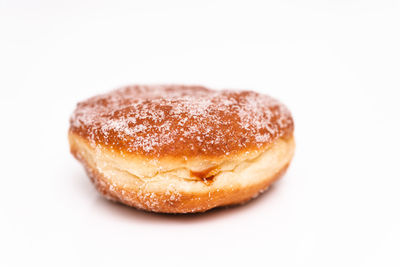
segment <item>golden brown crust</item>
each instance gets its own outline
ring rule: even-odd
[[[259,183],[245,188],[237,187],[233,188],[227,187],[221,190],[216,190],[205,192],[190,193],[180,192],[178,197],[171,198],[171,194],[167,191],[163,192],[158,192],[131,190],[126,190],[126,188],[119,186],[114,183],[110,183],[108,179],[103,176],[97,169],[90,166],[84,158],[80,158],[77,154],[77,150],[71,149],[72,154],[82,162],[88,175],[98,191],[105,197],[110,200],[116,201],[135,208],[154,212],[165,213],[190,213],[203,212],[211,209],[217,207],[232,205],[244,203],[256,197],[282,176],[287,170],[289,163],[285,164],[280,170],[269,177],[267,177]]]
[[[293,122],[290,112],[279,102],[268,96],[249,91],[216,91],[198,86],[171,86],[130,86],[91,98],[83,102],[79,103],[71,119],[70,131],[90,141],[93,146],[100,144],[112,150],[127,154],[142,155],[148,158],[175,157],[223,157],[234,154],[239,154],[245,151],[263,149],[281,137],[290,136],[293,132]]]
[[[93,149],[86,140],[70,132],[71,153],[82,162],[89,176],[99,192],[107,198],[144,210],[166,213],[188,213],[205,211],[215,207],[235,204],[244,202],[256,196],[282,175],[288,166],[293,155],[294,147],[294,141],[293,136],[287,139],[281,138],[266,150],[259,152],[257,157],[246,160],[244,154],[232,170],[232,168],[226,169],[218,173],[210,179],[192,179],[186,175],[180,176],[176,173],[171,173],[175,169],[185,167],[179,161],[173,163],[171,167],[167,165],[147,165],[143,167],[148,173],[140,174],[140,165],[136,165],[133,157],[127,161],[128,165],[124,164],[125,158],[104,148],[98,147]],[[150,174],[159,170],[159,168],[167,170],[154,175]],[[219,162],[219,168],[223,169],[223,163]],[[133,169],[128,169],[129,165],[133,165]],[[190,170],[193,165],[188,165]],[[206,168],[204,172],[210,172]],[[139,157],[139,161],[144,160]]]

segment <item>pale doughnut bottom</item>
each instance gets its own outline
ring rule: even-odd
[[[255,197],[265,190],[284,173],[289,165],[294,153],[295,144],[293,136],[276,140],[272,145],[260,151],[249,151],[240,155],[230,156],[210,159],[200,158],[187,159],[183,158],[148,159],[141,156],[126,155],[95,144],[91,144],[85,139],[75,134],[70,132],[69,137],[72,154],[82,162],[89,176],[99,192],[107,198],[130,206],[149,211],[165,213],[190,213],[206,211],[215,207],[243,203]],[[217,169],[212,180],[206,182],[202,179],[193,176],[190,171],[200,171],[211,166]]]

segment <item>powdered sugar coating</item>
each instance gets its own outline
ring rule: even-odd
[[[141,154],[148,156],[182,156],[191,157],[203,155],[208,156],[220,156],[260,147],[270,144],[279,137],[290,135],[293,131],[293,121],[290,113],[286,107],[276,100],[268,96],[249,91],[235,91],[229,90],[215,91],[199,86],[159,85],[161,86],[130,86],[115,90],[109,93],[93,97],[78,104],[76,109],[71,118],[71,131],[89,139],[92,144],[101,144],[109,147],[114,150],[126,153]]]

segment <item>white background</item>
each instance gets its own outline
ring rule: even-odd
[[[170,1],[42,1],[0,0],[0,111],[1,115],[0,258],[0,266],[141,266],[152,263],[167,266],[250,265],[285,266],[400,266],[400,173],[399,169],[400,131],[400,1]],[[79,163],[70,155],[67,140],[68,119],[77,101],[120,86],[135,83],[175,83],[200,84],[216,88],[250,89],[269,94],[283,101],[291,110],[295,119],[297,146],[296,154],[288,173],[270,191],[248,204],[234,208],[213,210],[204,214],[180,216],[147,213],[106,201],[97,194]]]

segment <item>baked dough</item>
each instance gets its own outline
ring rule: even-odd
[[[292,159],[295,145],[293,136],[294,124],[290,113],[286,107],[276,100],[268,96],[249,91],[237,91],[227,90],[215,91],[199,86],[187,86],[168,85],[164,86],[129,86],[101,95],[93,97],[78,104],[70,120],[69,139],[72,154],[83,164],[89,176],[98,190],[107,198],[144,210],[167,213],[185,213],[206,211],[215,207],[241,203],[255,197],[283,174]]]

